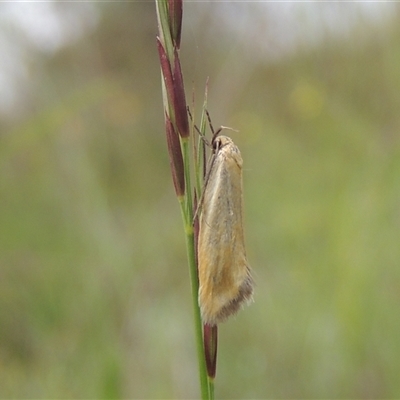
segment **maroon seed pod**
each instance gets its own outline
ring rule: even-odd
[[[185,188],[184,167],[183,158],[181,150],[180,142],[179,138],[171,121],[167,115],[165,115],[166,132],[167,142],[170,164],[172,175],[174,185],[177,197],[182,197],[185,193]]]
[[[188,119],[187,108],[184,89],[183,78],[178,54],[175,48],[175,56],[173,73],[174,85],[174,106],[176,125],[179,133],[182,138],[186,138],[189,137],[189,126]]]
[[[208,376],[213,379],[215,378],[216,372],[217,353],[218,335],[218,325],[212,325],[204,324],[203,329],[203,335],[205,356]]]
[[[182,19],[183,9],[182,0],[168,0],[169,22],[171,33],[172,38],[176,48],[179,49],[180,47],[181,35]]]

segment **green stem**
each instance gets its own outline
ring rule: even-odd
[[[208,381],[207,374],[204,352],[202,336],[202,325],[200,312],[198,304],[198,284],[197,269],[195,259],[194,237],[193,230],[192,233],[186,233],[186,241],[191,283],[192,295],[192,300],[194,317],[196,344],[199,372],[201,391],[201,395],[202,399],[209,399]]]
[[[185,234],[191,284],[192,300],[195,328],[196,345],[199,371],[201,392],[202,399],[209,399],[209,394],[207,373],[203,343],[202,324],[199,306],[198,303],[198,290],[199,288],[195,249],[195,242],[193,226],[193,206],[191,189],[190,168],[190,160],[189,139],[182,139],[182,149],[184,164],[184,168],[186,188],[186,197],[180,201],[182,216],[185,227]]]
[[[189,138],[181,138],[182,149],[183,159],[185,180],[186,192],[185,217],[184,221],[185,225],[185,232],[193,232],[193,226],[192,222],[193,216],[193,208],[192,189],[191,182],[190,163]]]
[[[214,400],[214,379],[210,378],[209,377],[208,382],[209,398],[210,400]]]

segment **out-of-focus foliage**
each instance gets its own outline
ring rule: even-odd
[[[18,112],[0,121],[0,397],[5,398],[189,398],[198,395],[198,387],[186,256],[179,209],[174,196],[164,138],[159,66],[155,46],[156,22],[154,4],[137,2],[100,5],[98,27],[50,56],[30,49],[27,58],[31,84]],[[206,28],[213,5],[187,3],[183,16],[190,21],[197,9],[207,8],[202,22],[184,27],[181,55],[189,100],[194,80],[199,105],[206,76],[210,76],[209,109],[216,125],[221,123],[241,130],[233,137],[243,154],[248,257],[256,274],[257,288],[254,304],[221,327],[216,392],[218,398],[394,398],[400,396],[400,340],[400,245],[400,13],[377,27],[361,21],[348,36],[335,38],[328,35],[315,47],[300,46],[297,51],[271,61],[251,55],[251,43],[238,43],[232,31],[224,37],[222,23]]]

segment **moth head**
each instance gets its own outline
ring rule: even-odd
[[[233,144],[233,141],[228,137],[223,135],[219,136],[215,135],[214,136],[212,140],[212,145],[214,152],[218,152],[221,148],[229,144]]]

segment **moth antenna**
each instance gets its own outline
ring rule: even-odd
[[[208,110],[207,109],[205,111],[208,119],[209,125],[212,133],[213,139],[216,135],[211,121],[211,118]]]
[[[195,123],[194,126],[195,129],[198,133],[201,139],[205,142],[207,146],[212,147],[212,142],[210,143],[199,129]],[[187,111],[190,118],[193,123],[193,121],[192,115],[189,108],[190,107],[187,107]],[[209,113],[206,110],[207,114]]]
[[[205,109],[208,120],[211,132],[212,132],[212,138],[211,143],[214,143],[216,138],[220,134],[222,130],[226,129],[231,130],[235,132],[239,132],[239,131],[229,127],[223,126],[221,126],[215,131],[212,124],[210,115],[207,109]]]

